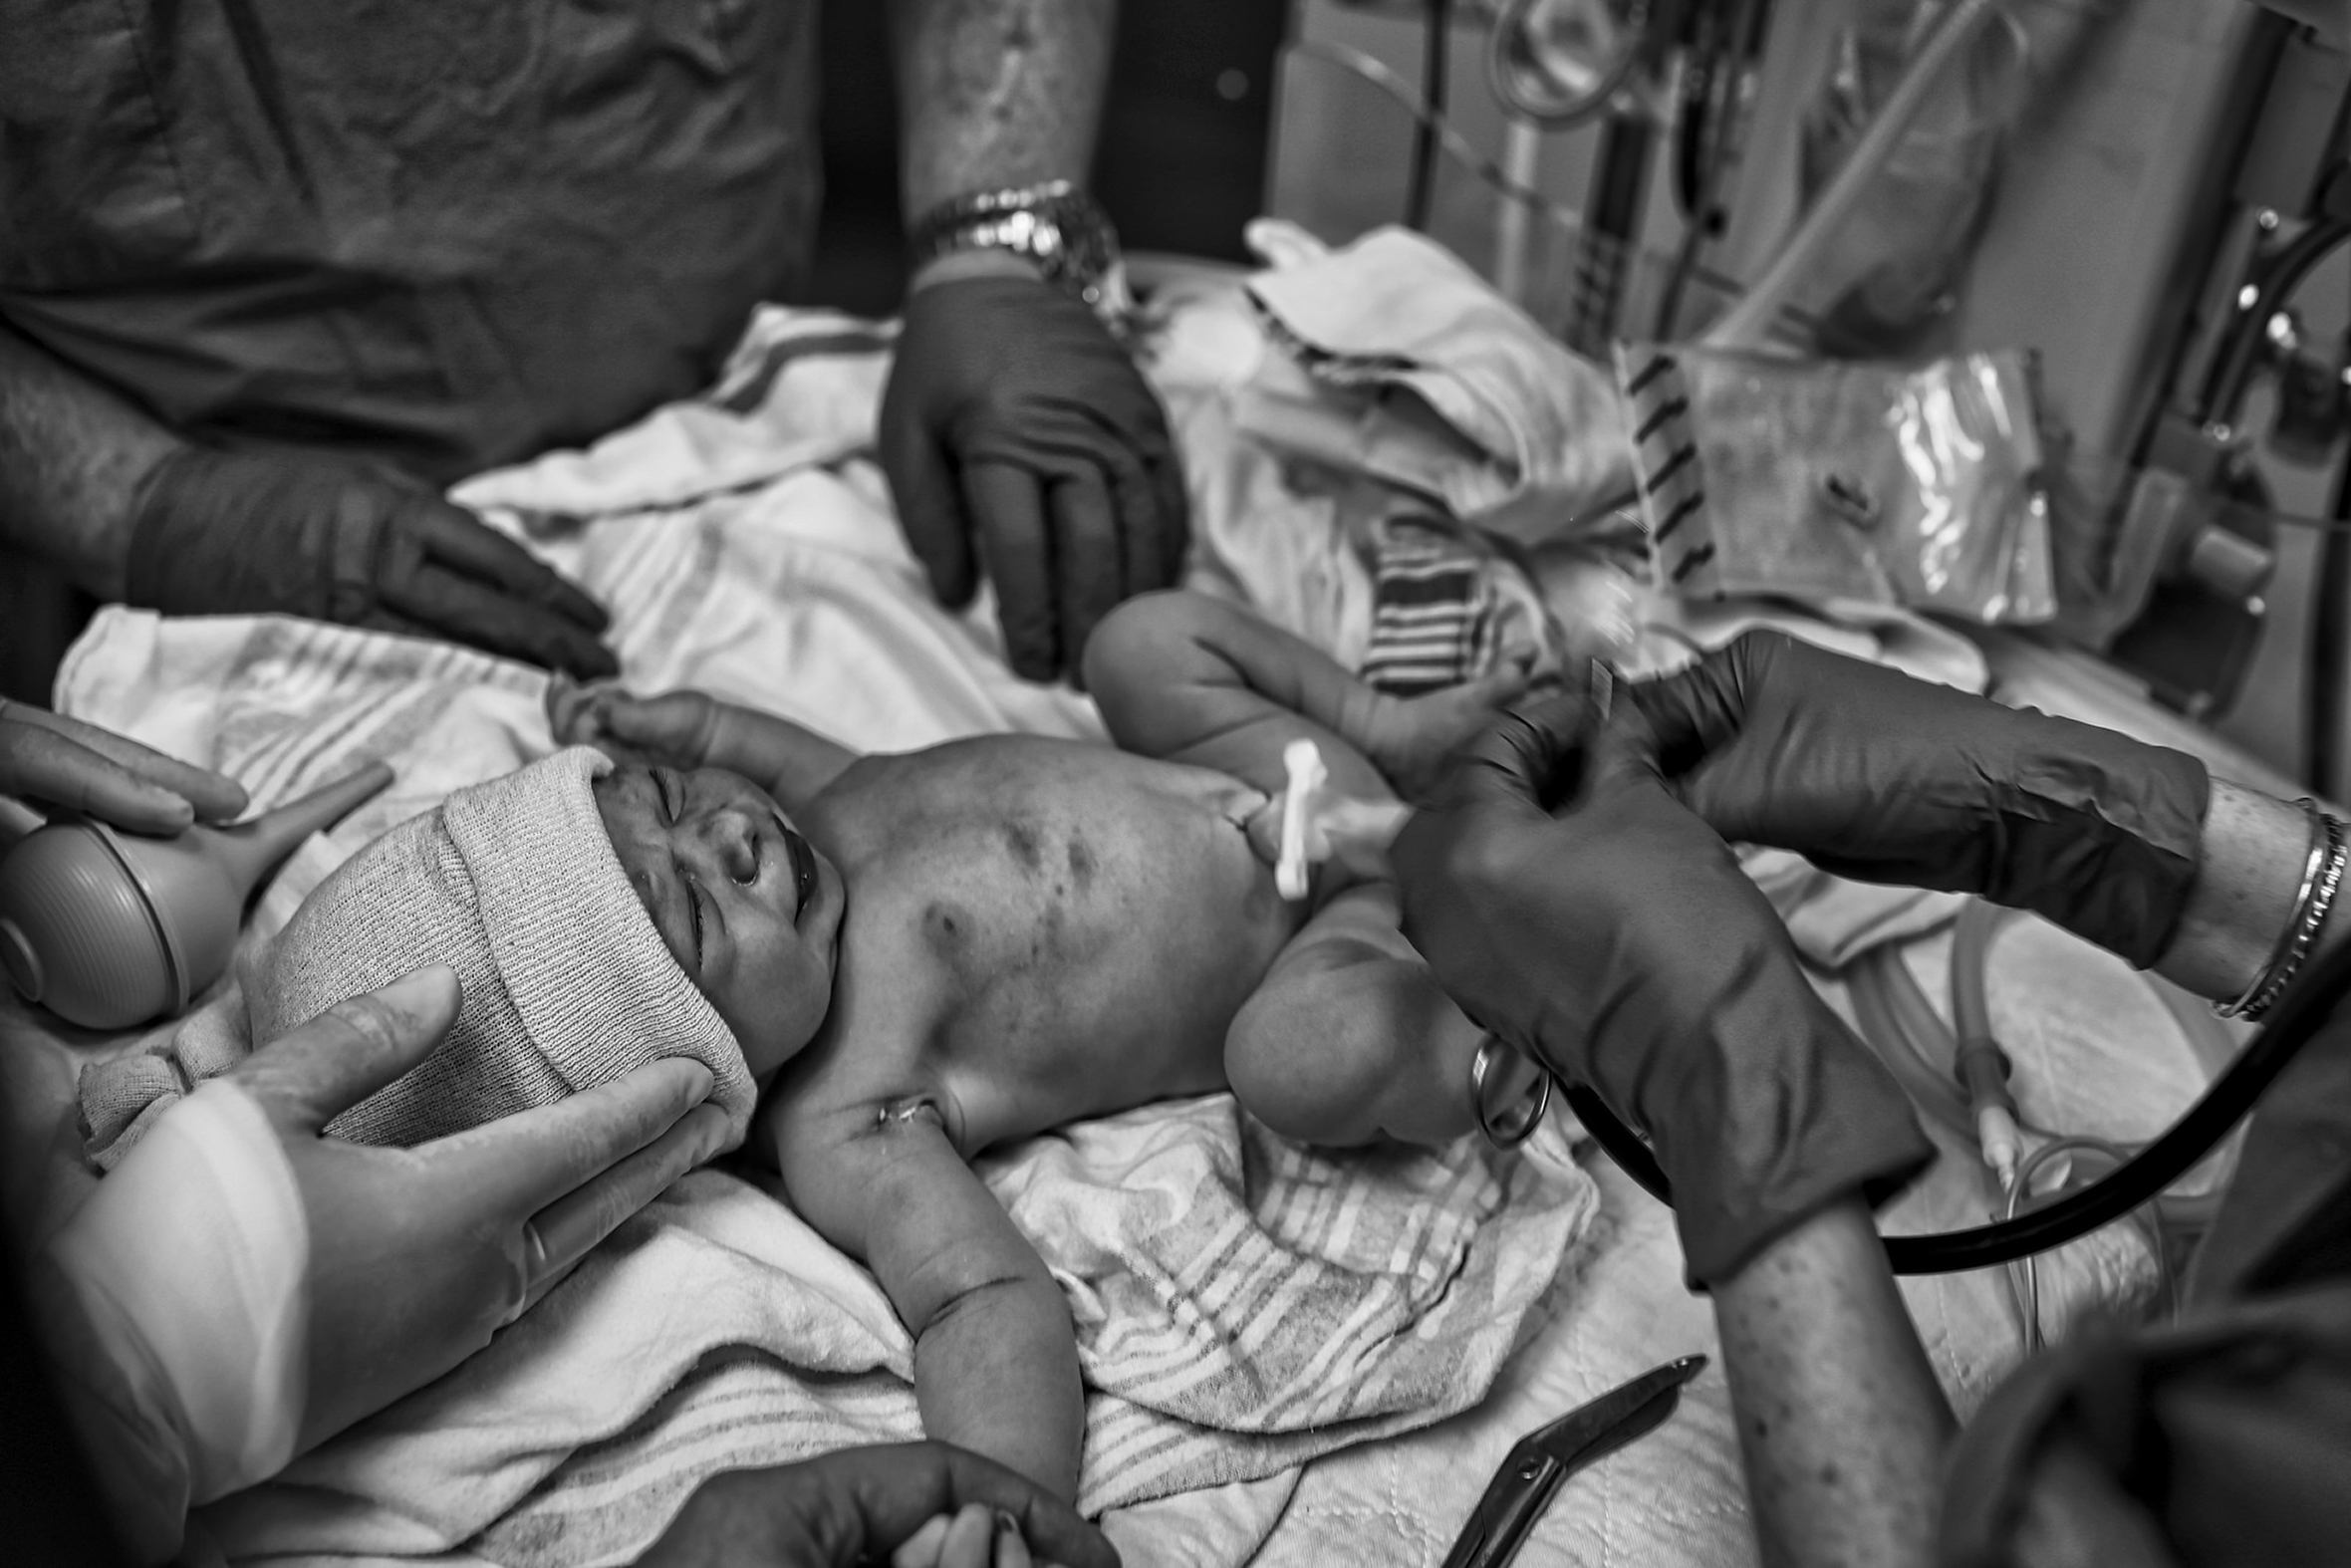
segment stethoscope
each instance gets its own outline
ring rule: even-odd
[[[1917,1275],[1968,1271],[2012,1262],[2055,1248],[2128,1215],[2178,1181],[2224,1139],[2351,991],[2351,943],[2306,971],[2283,996],[2268,1022],[2171,1128],[2096,1181],[2029,1212],[1970,1228],[1938,1233],[1883,1237],[1890,1265],[1896,1274]],[[1594,1140],[1645,1191],[1671,1206],[1671,1184],[1648,1144],[1589,1087],[1557,1078],[1545,1065],[1489,1036],[1481,1046],[1471,1076],[1480,1131],[1498,1148],[1523,1144],[1543,1121],[1554,1087]],[[1518,1056],[1536,1080],[1517,1105],[1491,1112],[1484,1099],[1495,1052]],[[1598,721],[1605,723],[1620,676],[1600,659],[1591,668],[1593,706]]]
[[[2054,1248],[2123,1217],[2176,1183],[2243,1119],[2301,1048],[2320,1031],[2351,987],[2351,944],[2322,959],[2282,996],[2271,1019],[2194,1105],[2163,1134],[2101,1179],[2029,1213],[1967,1229],[1883,1238],[1893,1272],[1910,1275],[1958,1272],[2007,1263]],[[1587,1086],[1561,1082],[1560,1094],[1593,1138],[1634,1180],[1661,1201],[1672,1204],[1671,1185],[1650,1147]]]

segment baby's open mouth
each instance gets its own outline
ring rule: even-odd
[[[814,852],[805,839],[785,823],[779,815],[777,821],[792,868],[797,898],[794,917],[796,921],[808,909],[816,894],[818,877]]]

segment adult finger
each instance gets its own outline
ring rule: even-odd
[[[174,832],[189,820],[228,821],[243,812],[249,802],[244,788],[226,776],[176,759],[112,731],[37,706],[0,699],[0,721],[27,727],[18,744],[36,749],[39,735],[51,736],[73,748],[61,754],[79,761],[84,753],[93,754],[111,765],[93,775],[128,779],[138,787],[134,796],[150,813],[159,806],[176,821],[147,829],[140,821],[119,821],[117,825],[139,831]],[[161,790],[184,805],[185,810],[156,801],[151,791]],[[105,816],[103,799],[81,808]],[[15,747],[0,748],[0,767],[5,767]]]
[[[1008,660],[1016,674],[1032,680],[1050,680],[1059,672],[1064,652],[1056,637],[1053,570],[1045,516],[1045,504],[1037,477],[1024,469],[997,461],[974,462],[964,470],[963,483],[986,572],[995,590]]]
[[[348,999],[238,1063],[227,1076],[254,1098],[281,1128],[315,1134],[333,1118],[425,1060],[443,1039],[459,1013],[463,994],[454,970],[442,963],[416,970],[374,991]]]
[[[1143,457],[1114,431],[1098,451],[1098,461],[1109,482],[1115,523],[1119,536],[1120,577],[1117,595],[1121,600],[1168,586],[1163,576],[1165,553],[1160,495]]]
[[[1660,782],[1657,735],[1646,714],[1637,704],[1621,703],[1594,729],[1584,748],[1584,769],[1588,787],[1593,794]]]
[[[132,776],[126,768],[63,735],[27,727],[18,730],[0,752],[0,794],[23,795],[82,812],[134,832],[171,836],[194,821],[194,810],[183,797]]]
[[[928,577],[934,596],[946,607],[958,609],[968,604],[977,590],[978,562],[972,539],[973,526],[946,454],[927,428],[916,425],[897,429],[886,408],[881,447],[883,465],[907,542]]]
[[[663,1058],[640,1067],[619,1080],[421,1146],[484,1213],[533,1216],[633,1155],[652,1146],[709,1094],[713,1080],[706,1066],[686,1058]]]
[[[524,1308],[533,1305],[620,1225],[681,1177],[716,1155],[724,1145],[728,1129],[726,1113],[706,1103],[689,1110],[650,1145],[627,1157],[535,1214],[529,1222],[525,1258]]]
[[[1560,691],[1498,716],[1456,757],[1439,784],[1432,805],[1442,811],[1483,804],[1546,813],[1578,786],[1582,764],[1581,745],[1591,709],[1590,699],[1583,692]]]
[[[1068,1505],[1002,1465],[946,1443],[921,1443],[841,1449],[804,1462],[809,1480],[821,1494],[839,1500],[841,1519],[858,1529],[854,1538],[836,1542],[853,1558],[858,1551],[881,1551],[910,1537],[934,1515],[954,1513],[970,1502],[1009,1514],[1033,1555],[1072,1568],[1116,1568],[1121,1559],[1108,1541]]]
[[[939,1568],[991,1568],[997,1536],[998,1515],[984,1504],[968,1503],[952,1517],[940,1544],[938,1559]]]
[[[483,650],[591,679],[610,677],[618,672],[618,660],[599,639],[576,622],[426,559],[377,585],[379,595],[388,608],[433,628],[436,633]]]
[[[1081,463],[1052,485],[1049,495],[1053,521],[1060,648],[1068,665],[1075,668],[1095,626],[1120,603],[1123,577],[1119,528],[1111,491],[1093,466]]]
[[[1776,660],[1790,641],[1783,634],[1752,630],[1673,674],[1623,685],[1622,692],[1643,713],[1655,735],[1664,772],[1670,776],[1689,770],[1717,748],[1735,739],[1744,725],[1748,695],[1760,671]]]
[[[893,1550],[890,1559],[891,1568],[938,1568],[942,1546],[953,1521],[952,1515],[938,1514],[931,1517]]]
[[[609,629],[610,615],[596,600],[516,542],[486,525],[470,512],[437,499],[417,505],[394,524],[411,528],[427,554],[445,565],[576,624],[594,637]]]

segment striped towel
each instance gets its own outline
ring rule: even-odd
[[[1071,1303],[1088,1391],[1088,1433],[1078,1506],[1089,1515],[1201,1487],[1276,1474],[1331,1450],[1428,1424],[1476,1403],[1530,1322],[1530,1311],[1597,1207],[1594,1189],[1557,1144],[1505,1157],[1468,1141],[1439,1156],[1409,1151],[1331,1159],[1283,1145],[1217,1095],[1077,1127],[988,1161],[982,1173],[1038,1247]],[[628,1224],[544,1303],[453,1374],[297,1462],[275,1481],[206,1508],[199,1520],[235,1560],[279,1554],[420,1555],[458,1549],[515,1568],[629,1561],[659,1532],[701,1479],[723,1469],[782,1463],[850,1443],[918,1437],[910,1343],[875,1284],[750,1181],[702,1172]]]
[[[1456,684],[1487,671],[1494,655],[1494,594],[1484,557],[1437,521],[1407,518],[1390,521],[1375,540],[1371,639],[1357,673],[1375,688],[1401,696],[1416,695]]]
[[[1593,1216],[1596,1190],[1558,1149],[1500,1157],[1469,1140],[1437,1154],[1396,1150],[1329,1158],[1285,1146],[1216,1095],[1072,1128],[985,1162],[983,1174],[1063,1285],[1078,1332],[1090,1403],[1081,1502],[1089,1512],[1290,1469],[1318,1453],[1439,1420],[1479,1401]],[[917,1434],[910,1342],[870,1275],[814,1235],[784,1203],[739,1177],[703,1172],[633,1220],[560,1289],[456,1372],[311,1453],[276,1481],[213,1505],[202,1522],[231,1555],[419,1556],[462,1550],[505,1563],[578,1564],[627,1561],[663,1528],[696,1481],[715,1470]],[[760,357],[766,399],[746,414],[721,401],[662,410],[591,450],[471,482],[459,492],[522,532],[611,607],[626,680],[646,689],[686,683],[771,707],[865,749],[903,749],[987,730],[1100,734],[1083,697],[1014,680],[995,653],[985,606],[966,619],[935,606],[870,471],[821,438],[808,464],[756,480],[755,442],[728,419],[794,429],[793,399],[834,396],[843,363],[816,353]],[[265,805],[383,756],[400,771],[390,799],[306,846],[261,902],[257,925],[281,921],[303,891],[392,819],[549,751],[537,673],[461,649],[266,617],[171,620],[120,609],[102,613],[63,671],[61,707],[245,777]],[[726,488],[690,497],[683,466],[708,450],[728,450]],[[233,991],[209,999],[203,1028],[240,1011]],[[763,312],[753,334],[789,335],[792,317]]]

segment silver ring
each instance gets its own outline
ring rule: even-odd
[[[1484,1087],[1495,1049],[1513,1049],[1489,1032],[1480,1043],[1470,1063],[1470,1084],[1473,1115],[1482,1136],[1497,1150],[1509,1151],[1525,1143],[1542,1123],[1552,1098],[1553,1078],[1549,1070],[1536,1063],[1537,1082],[1531,1094],[1532,1108],[1524,1112],[1514,1126],[1496,1127],[1494,1118],[1489,1117],[1485,1102]]]

